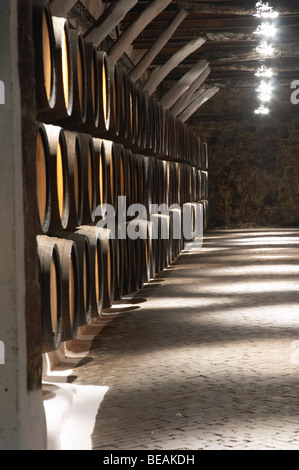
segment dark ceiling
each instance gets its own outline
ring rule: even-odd
[[[141,78],[145,82],[155,68],[164,64],[194,39],[200,37],[206,41],[199,48],[188,55],[170,71],[156,89],[158,100],[168,90],[199,61],[206,60],[210,70],[208,76],[200,86],[208,89],[212,87],[227,88],[256,86],[256,78],[254,73],[261,63],[261,57],[255,50],[260,40],[254,33],[260,20],[254,16],[256,1],[193,1],[171,1],[168,6],[146,25],[132,42],[133,51],[123,53],[120,59],[129,70],[134,68],[144,53],[151,48],[182,9],[187,11],[186,16],[163,47],[154,58]],[[274,69],[277,87],[289,88],[292,80],[299,79],[299,0],[268,1],[279,14],[277,21],[278,34],[272,42],[275,54],[265,62]],[[98,1],[98,10],[91,7],[97,0],[68,1],[71,7],[68,13],[69,20],[87,36],[103,23],[114,5],[119,1],[105,2]],[[119,41],[122,35],[138,18],[153,1],[140,0],[125,15],[119,23],[101,43],[100,47],[106,50],[108,54],[115,41]],[[58,0],[53,0],[49,5],[53,4]]]

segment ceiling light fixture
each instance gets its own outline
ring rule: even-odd
[[[269,114],[269,108],[265,107],[262,103],[255,111],[255,114],[260,114],[265,115]]]
[[[256,30],[253,34],[260,36],[261,40],[255,50],[257,52],[262,56],[263,61],[273,55],[274,51],[271,43],[271,39],[275,38],[277,30],[276,31],[274,19],[278,17],[278,13],[274,11],[272,6],[269,5],[269,2],[264,2],[260,1],[256,3],[256,12],[255,16],[261,19],[260,23]],[[273,88],[270,79],[273,75],[272,69],[267,67],[263,64],[256,70],[255,76],[259,77],[260,81],[256,89],[258,100],[259,98],[260,103],[259,107],[255,110],[255,114],[261,115],[265,115],[269,114],[269,109],[263,104],[270,101],[272,97],[272,92]]]
[[[262,66],[258,68],[255,74],[255,76],[259,77],[270,78],[273,76],[273,71],[272,69],[267,67],[264,65],[262,65]]]
[[[272,45],[265,41],[261,41],[257,48],[256,47],[256,51],[265,57],[269,57],[273,55],[274,51]]]
[[[272,6],[269,5],[269,1],[265,3],[260,1],[256,3],[256,13],[254,16],[265,19],[274,19],[278,17],[278,12],[274,11]]]
[[[262,36],[266,38],[274,38],[276,35],[277,31],[275,27],[271,23],[267,22],[259,25],[254,33],[254,34]]]

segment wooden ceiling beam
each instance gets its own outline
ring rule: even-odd
[[[208,66],[208,61],[199,61],[190,69],[183,76],[180,80],[176,82],[174,86],[164,95],[160,101],[160,103],[164,108],[169,109],[183,94],[190,86],[204,71]]]
[[[109,58],[115,61],[117,61],[138,36],[153,19],[171,3],[171,0],[153,0],[141,13],[135,21],[122,33],[120,37],[109,50],[108,53]]]
[[[202,38],[195,38],[183,47],[168,59],[162,66],[155,69],[154,70],[145,84],[144,89],[151,95],[155,91],[157,87],[169,73],[172,70],[179,64],[187,57],[195,51],[199,49],[206,40]]]
[[[131,70],[130,76],[133,82],[136,82],[142,75],[150,65],[154,59],[169,40],[173,35],[173,34],[181,23],[186,17],[188,13],[185,9],[180,9],[174,18],[168,26],[160,35],[154,42],[132,71]]]

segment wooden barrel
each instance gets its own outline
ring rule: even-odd
[[[196,169],[196,201],[200,201],[201,197],[201,171],[198,169]]]
[[[127,205],[126,209],[132,204],[133,204],[134,197],[133,188],[133,179],[134,177],[132,171],[133,173],[132,156],[132,152],[129,148],[124,148],[124,163],[125,185],[125,193]]]
[[[106,204],[107,200],[107,176],[106,159],[105,146],[103,140],[99,138],[94,138],[93,141],[95,153],[95,162],[96,184],[96,205]]]
[[[57,84],[56,101],[52,115],[47,122],[53,123],[71,116],[73,107],[73,67],[71,50],[70,35],[68,23],[64,18],[53,17],[53,26],[55,41],[56,67]]]
[[[203,200],[207,200],[208,198],[208,172],[206,171],[201,171],[201,199]]]
[[[130,147],[132,150],[137,152],[141,149],[142,133],[142,117],[143,95],[143,90],[142,86],[138,83],[132,83],[132,137]]]
[[[108,63],[107,56],[106,52],[102,51],[97,51],[97,57],[98,79],[98,97],[99,101],[98,108],[98,122],[96,128],[94,132],[94,136],[105,137],[105,135],[109,129],[110,121],[110,110],[111,106],[110,85]]]
[[[103,282],[104,286],[103,293],[103,308],[109,308],[112,306],[114,298],[115,278],[115,240],[111,236],[110,229],[96,227],[95,232],[101,244],[101,247],[103,259],[103,265],[104,277]]]
[[[196,232],[196,203],[190,202],[186,202],[184,203],[183,214],[183,220],[184,234],[183,232],[185,242],[189,242],[194,241],[195,236],[197,235]]]
[[[201,142],[201,150],[202,160],[201,158],[202,164],[202,169],[204,170],[208,170],[208,147],[207,143],[203,142]]]
[[[64,131],[60,127],[49,125],[39,124],[37,129],[35,159],[36,157],[36,182],[37,202],[40,225],[43,232],[45,233],[66,228],[68,224],[69,214],[69,190],[67,149]]]
[[[139,266],[137,258],[137,243],[139,242],[129,237],[127,237],[128,253],[129,257],[128,268],[130,271],[130,289],[129,294],[132,293],[136,292],[139,288]]]
[[[83,211],[83,177],[82,166],[81,143],[80,139],[77,133],[69,131],[64,132],[66,141],[68,164],[69,188],[69,216],[67,230],[73,230],[82,223]]]
[[[89,242],[90,246],[91,256],[91,301],[91,317],[97,317],[102,314],[104,294],[104,280],[105,276],[104,271],[104,263],[102,246],[101,241],[96,232],[95,227],[89,226],[80,226],[76,232],[76,234],[82,235],[88,237]]]
[[[123,145],[118,145],[117,148],[117,165],[118,169],[117,186],[117,190],[118,188],[117,194],[120,196],[125,196],[127,191],[126,185],[125,164],[125,153]]]
[[[81,150],[82,171],[83,175],[83,207],[82,224],[90,224],[95,221],[96,201],[96,174],[95,155],[94,142],[92,136],[87,134],[80,134]]]
[[[208,200],[202,200],[203,208],[203,228],[205,231],[208,227],[209,219],[209,204]]]
[[[154,254],[155,260],[155,268],[156,272],[155,274],[163,270],[167,266],[168,262],[168,254],[169,232],[169,223],[170,218],[169,215],[157,213],[151,215],[151,223],[152,221],[151,230],[151,234],[152,246]]]
[[[99,97],[99,78],[98,55],[96,45],[92,43],[84,41],[85,51],[86,73],[86,85],[87,95],[86,114],[86,118],[85,123],[82,123],[78,129],[79,132],[93,134],[95,133],[99,122],[99,106],[100,102]]]
[[[124,289],[124,277],[126,273],[124,265],[124,257],[126,253],[126,239],[120,237],[118,231],[118,227],[116,227],[116,236],[114,242],[114,275],[115,273],[114,280],[114,300],[119,300],[122,298]]]
[[[139,270],[139,287],[141,288],[144,283],[149,283],[151,276],[151,257],[152,243],[150,229],[150,225],[148,220],[144,220],[139,222],[140,226],[142,226],[142,231],[140,232],[144,234],[144,237],[140,237],[136,247],[137,249],[137,261],[139,264],[138,272]]]
[[[150,96],[147,91],[143,91],[142,96],[142,104],[140,120],[140,125],[139,123],[140,131],[140,141],[139,145],[140,149],[140,153],[146,152],[149,144],[150,135],[149,137],[150,127]]]
[[[142,153],[146,155],[153,155],[154,139],[154,133],[155,129],[154,122],[154,101],[153,97],[146,92],[144,92],[144,101],[143,99],[144,107],[144,143],[144,147]]]
[[[69,33],[73,72],[73,106],[71,115],[64,119],[57,121],[63,128],[71,130],[77,130],[86,123],[87,105],[87,78],[86,69],[85,46],[83,37],[79,31],[70,29]]]
[[[108,140],[103,140],[105,155],[106,168],[107,186],[107,203],[111,205],[115,208],[117,201],[117,177],[116,154],[116,143]]]
[[[122,70],[120,66],[113,61],[112,62],[108,57],[107,61],[108,67],[109,88],[110,100],[110,113],[109,128],[105,134],[104,138],[109,140],[110,139],[116,141],[118,140],[120,129],[120,89]]]
[[[56,66],[55,41],[51,11],[47,0],[33,0],[32,4],[33,12],[33,33],[35,56],[36,97],[37,114],[39,121],[44,121],[48,119],[52,112],[56,102],[57,83]]]
[[[168,155],[169,134],[169,117],[170,113],[168,109],[162,108],[161,113],[161,126],[162,130],[161,141],[161,156],[165,157],[165,159]]]
[[[56,244],[49,237],[43,236],[37,236],[37,245],[39,268],[39,274],[41,298],[42,333],[42,353],[45,353],[57,350],[60,345],[62,336],[62,321],[63,317],[62,302],[62,280],[59,253]]]
[[[54,237],[53,239],[58,249],[61,269],[62,287],[62,305],[63,317],[62,336],[61,341],[63,342],[68,341],[76,337],[79,324],[80,292],[80,276],[78,254],[76,244],[71,240]]]
[[[134,153],[131,153],[130,158],[130,171],[131,185],[130,194],[131,198],[130,203],[132,205],[138,203],[138,196],[139,188],[138,186],[139,184],[137,159],[138,161],[138,155]]]
[[[79,313],[78,326],[83,326],[90,323],[92,314],[92,306],[91,299],[92,293],[91,289],[92,283],[92,270],[91,248],[89,239],[86,235],[75,232],[69,232],[63,231],[55,234],[56,237],[73,241],[76,246],[78,258],[79,274],[79,286],[80,290],[79,307]]]
[[[123,295],[127,295],[131,293],[131,274],[132,276],[131,267],[130,242],[130,240],[126,236],[122,241],[122,270],[123,274],[122,285],[122,291]]]
[[[142,159],[143,184],[144,186],[144,203],[146,210],[147,214],[149,215],[151,210],[152,198],[154,188],[153,169],[154,159],[153,157],[149,157],[144,156]]]
[[[170,262],[172,262],[179,254],[183,246],[183,224],[182,209],[177,205],[178,207],[173,206],[169,212],[170,220]]]
[[[147,167],[145,162],[145,158],[148,158],[142,155],[136,154],[135,157],[135,174],[136,196],[136,201],[138,204],[142,204],[147,210],[147,195],[147,186],[146,173]]]

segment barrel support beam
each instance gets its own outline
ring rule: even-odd
[[[185,73],[183,77],[164,95],[160,101],[160,103],[164,108],[169,109],[180,97],[189,87],[194,81],[197,77],[201,75],[203,71],[207,68],[208,64],[207,60],[201,60],[194,65],[189,71]]]
[[[182,9],[177,12],[174,18],[165,30],[161,33],[157,39],[150,48],[140,60],[133,70],[131,71],[130,76],[133,82],[136,82],[142,75],[150,65],[154,59],[167,43],[183,20],[187,17],[188,13],[187,9]]]
[[[207,64],[207,66],[204,70],[194,81],[189,87],[182,95],[174,104],[170,109],[171,113],[176,116],[180,113],[181,113],[184,108],[185,110],[186,105],[198,89],[206,79],[209,75],[211,71],[209,66]]]
[[[151,95],[168,74],[172,70],[187,57],[201,47],[205,43],[205,39],[199,37],[194,39],[188,43],[183,47],[176,53],[162,66],[155,69],[154,70],[145,84],[144,89]]]
[[[138,0],[118,0],[117,2],[113,2],[103,14],[93,25],[90,30],[86,33],[85,38],[89,41],[94,42],[98,47],[101,43],[121,21],[129,10],[134,7]]]
[[[213,87],[209,89],[208,89],[192,102],[178,117],[182,122],[186,122],[202,105],[210,99],[219,91],[219,87]]]
[[[148,5],[141,13],[137,19],[123,32],[118,40],[113,45],[108,52],[108,56],[115,61],[119,60],[122,55],[133,42],[136,38],[154,18],[166,8],[171,2],[171,0],[152,0]]]

